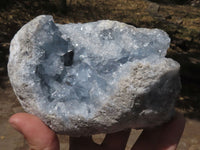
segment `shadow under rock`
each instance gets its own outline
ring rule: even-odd
[[[7,66],[8,58],[7,60],[8,50],[0,45],[0,88],[4,88],[7,86],[4,84],[8,79],[7,70]]]
[[[179,99],[176,103],[176,107],[184,111],[185,116],[192,119],[200,120],[200,70],[200,52],[186,52],[185,54],[181,53],[177,54],[168,54],[168,57],[172,58],[180,63],[181,66],[180,73],[182,85],[182,88]]]

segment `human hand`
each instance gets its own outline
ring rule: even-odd
[[[9,121],[12,126],[21,133],[22,133],[28,142],[30,150],[59,150],[59,143],[57,135],[49,128],[37,117],[33,115],[25,113],[17,113],[10,118]],[[180,114],[177,113],[175,117],[169,122],[158,127],[151,129],[145,129],[140,136],[131,150],[175,150],[177,146],[181,136],[184,129],[185,121],[184,117]],[[130,129],[128,130],[122,131],[115,133],[107,134],[101,146],[93,142],[92,137],[79,137],[81,138],[70,137],[70,150],[124,150],[126,146],[128,138],[130,133]]]

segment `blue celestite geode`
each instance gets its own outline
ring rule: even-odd
[[[180,89],[179,70],[179,64],[171,59],[165,58],[166,52],[169,47],[170,39],[164,31],[157,29],[136,28],[126,24],[115,21],[105,20],[82,24],[55,24],[51,16],[42,15],[37,17],[22,27],[13,38],[10,48],[10,54],[8,66],[8,71],[11,83],[16,94],[21,104],[26,111],[39,117],[51,128],[59,133],[64,133],[73,136],[83,136],[99,133],[109,133],[129,128],[144,128],[159,125],[169,120],[173,114],[174,103]]]

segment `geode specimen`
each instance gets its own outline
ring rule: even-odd
[[[11,43],[8,67],[8,71],[11,83],[16,94],[21,104],[26,111],[40,117],[47,125],[58,133],[64,133],[73,136],[84,136],[99,133],[109,133],[129,128],[144,128],[159,125],[169,120],[173,114],[174,103],[180,89],[179,70],[179,64],[171,59],[165,58],[166,52],[170,43],[170,39],[164,31],[157,29],[150,29],[138,28],[122,23],[116,21],[104,20],[82,24],[55,24],[51,16],[42,15],[34,19],[22,27],[14,37]]]

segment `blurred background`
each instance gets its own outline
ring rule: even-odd
[[[137,27],[158,28],[165,30],[171,38],[171,45],[166,56],[172,58],[181,64],[180,77],[181,75],[182,89],[176,104],[176,110],[184,114],[187,120],[186,127],[183,136],[179,145],[178,150],[200,150],[200,0],[146,0],[64,0],[10,0],[0,0],[0,150],[23,150],[27,149],[27,145],[22,136],[10,127],[7,120],[12,114],[23,111],[12,90],[7,74],[7,63],[8,59],[10,42],[16,32],[26,23],[35,17],[42,14],[48,14],[53,16],[56,23],[67,23],[88,22],[106,19],[121,21]],[[141,131],[137,131],[133,130],[126,149],[129,150],[137,138]],[[67,149],[68,136],[59,135],[61,143],[61,150]],[[95,135],[94,138],[96,142],[100,143],[105,135],[102,134],[100,135]]]

